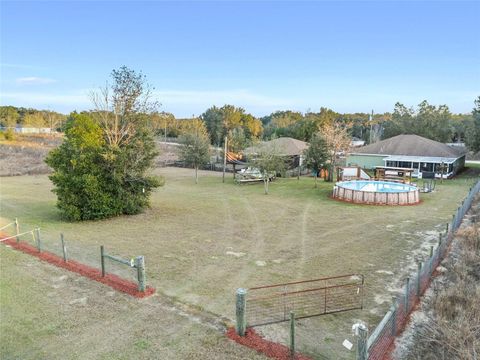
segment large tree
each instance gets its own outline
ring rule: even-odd
[[[3,127],[15,127],[19,119],[19,114],[16,108],[12,106],[1,106],[0,109],[0,126]]]
[[[149,204],[149,196],[152,190],[162,184],[162,179],[147,175],[157,154],[153,137],[148,125],[148,115],[144,112],[149,105],[144,102],[148,94],[142,94],[144,77],[138,75],[132,70],[123,67],[112,72],[113,80],[111,88],[105,89],[100,94],[110,94],[103,99],[106,107],[88,114],[72,114],[67,122],[64,141],[61,146],[50,153],[45,161],[55,170],[50,178],[55,186],[54,191],[58,198],[57,205],[62,211],[65,217],[72,220],[87,220],[104,218],[124,214],[137,214]],[[99,100],[93,95],[94,100]]]
[[[154,88],[148,83],[145,75],[141,72],[137,72],[125,66],[123,66],[118,69],[114,69],[111,74],[111,84],[108,83],[97,91],[93,91],[90,96],[95,107],[95,116],[103,130],[107,143],[113,146],[119,146],[123,143],[128,143],[135,133],[141,126],[149,116],[157,111],[159,103],[153,99],[152,92]]]
[[[219,146],[219,145],[223,144],[225,136],[229,136],[235,129],[242,129],[247,139],[257,139],[262,133],[263,129],[261,121],[255,118],[253,115],[245,113],[244,109],[227,104],[220,108],[213,106],[205,111],[200,117],[204,122],[210,136],[212,144]]]
[[[42,112],[36,111],[26,114],[23,120],[23,126],[26,127],[39,128],[46,127],[47,125],[45,118]]]
[[[474,103],[476,105],[472,111],[473,120],[469,126],[466,137],[466,144],[469,150],[476,152],[480,151],[480,96],[478,96]]]
[[[400,103],[396,103],[392,116],[391,121],[387,121],[383,124],[384,128],[384,138],[392,137],[401,134],[414,134],[441,142],[450,142],[453,135],[452,127],[450,123],[452,116],[447,105],[441,105],[437,106],[431,105],[425,100],[418,105],[416,112],[413,108],[409,108]]]
[[[308,148],[304,151],[305,159],[305,166],[309,169],[313,170],[314,174],[315,182],[315,188],[317,188],[317,182],[318,174],[320,170],[326,168],[329,157],[329,153],[326,141],[325,140],[320,132],[318,132],[313,136],[311,140]]]
[[[218,146],[223,143],[224,131],[223,117],[221,109],[215,106],[213,106],[207,110],[199,117],[204,121],[212,142],[214,144]]]
[[[144,174],[150,167],[156,154],[155,146],[152,136],[144,129],[138,129],[128,143],[121,147],[113,148],[106,140],[105,133],[95,120],[89,114],[77,114],[73,113],[67,122],[64,141],[60,146],[49,153],[46,162],[54,170],[50,178],[55,186],[53,190],[57,195],[57,207],[61,210],[64,217],[70,220],[92,220],[111,217],[123,214],[137,214],[148,205],[149,196],[152,190],[162,184],[161,179]]]
[[[351,142],[351,137],[349,133],[350,124],[347,124],[338,122],[334,122],[323,126],[321,132],[322,136],[325,140],[328,150],[329,157],[328,164],[328,181],[333,181],[334,172],[337,161],[337,159],[340,154],[348,152]]]
[[[203,122],[198,119],[194,119],[191,124],[191,128],[186,131],[180,136],[179,141],[182,145],[180,149],[180,160],[186,163],[186,165],[192,166],[195,170],[195,183],[198,184],[198,168],[209,161],[210,149],[210,141],[207,130]]]
[[[57,130],[62,128],[64,123],[65,123],[66,117],[66,116],[53,111],[47,110],[42,112],[43,117],[46,125],[53,131]]]

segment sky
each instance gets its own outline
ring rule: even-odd
[[[177,118],[197,116],[213,105],[234,104],[257,116],[267,115],[276,110],[317,111],[323,106],[339,112],[392,112],[396,101],[412,107],[426,99],[432,104],[447,104],[454,113],[466,113],[472,111],[474,99],[480,95],[480,1],[463,2],[375,1],[370,2],[284,1],[178,1],[174,2],[158,1],[50,1],[0,1],[0,104],[55,110],[63,113],[92,109],[88,93],[102,86],[109,80],[111,71],[123,65],[145,74],[163,111],[172,112]]]

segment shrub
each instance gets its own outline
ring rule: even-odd
[[[10,128],[7,129],[7,130],[3,132],[3,136],[5,139],[6,140],[12,141],[16,138],[14,130]]]
[[[51,151],[47,157],[46,162],[54,171],[50,178],[55,187],[52,191],[57,194],[57,206],[68,220],[89,220],[105,218],[125,214],[137,214],[148,205],[151,191],[162,184],[160,179],[143,175],[151,165],[156,154],[153,139],[147,131],[141,129],[137,131],[130,141],[122,146],[114,146],[108,145],[104,138],[104,133],[100,127],[88,114],[72,114],[66,126],[65,139],[61,146]]]

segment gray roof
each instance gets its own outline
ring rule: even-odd
[[[290,156],[301,155],[306,148],[308,148],[308,143],[293,138],[287,137],[282,137],[269,141],[261,143],[256,146],[250,147],[244,150],[244,154],[253,154],[265,148],[267,149],[272,148],[276,149],[280,154],[286,156]]]
[[[451,147],[445,144],[416,135],[410,135],[399,135],[379,142],[355,149],[352,154],[388,155],[420,156],[425,157],[430,157],[457,158],[462,156],[466,153],[461,149],[455,147]]]

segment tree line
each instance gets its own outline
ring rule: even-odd
[[[176,119],[172,113],[157,111],[143,113],[147,125],[156,135],[176,138],[189,131],[195,120],[201,120],[205,125],[211,145],[222,146],[226,137],[232,146],[232,151],[241,148],[253,140],[266,140],[276,137],[291,137],[310,142],[317,131],[327,124],[338,123],[348,125],[348,132],[350,136],[369,143],[388,138],[401,134],[415,134],[441,142],[465,142],[468,148],[475,152],[480,150],[480,122],[479,118],[480,106],[480,95],[474,102],[474,108],[470,114],[452,114],[447,105],[433,105],[424,100],[415,108],[399,103],[395,104],[393,111],[380,114],[358,113],[338,113],[331,109],[322,107],[318,112],[308,111],[304,113],[290,110],[274,112],[267,116],[257,118],[240,107],[227,104],[221,107],[213,106],[208,109],[197,118],[185,119]],[[28,127],[49,127],[55,130],[64,130],[67,116],[53,111],[18,108],[11,106],[0,106],[0,127],[14,127],[18,125]]]
[[[0,106],[0,127],[5,128],[14,128],[18,126],[40,128],[49,128],[53,130],[62,131],[64,127],[67,116],[57,112],[49,110],[40,110],[29,108],[9,106]]]

